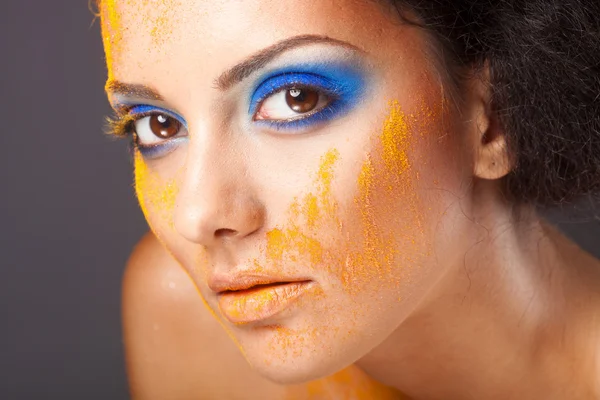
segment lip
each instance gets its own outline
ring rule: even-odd
[[[228,289],[218,292],[218,301],[219,307],[224,317],[233,324],[244,324],[261,321],[274,316],[289,308],[297,300],[314,286],[314,282],[309,280],[295,281],[274,281],[263,283],[253,284],[249,283],[257,279],[250,279],[245,282],[238,282],[238,289]]]
[[[249,289],[256,286],[296,282],[310,281],[311,279],[307,277],[292,277],[273,274],[255,273],[252,271],[240,269],[237,269],[228,274],[215,274],[210,276],[207,283],[209,288],[216,294],[220,294],[224,292],[235,291],[241,291]]]

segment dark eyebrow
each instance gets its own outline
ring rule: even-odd
[[[299,35],[283,40],[257,52],[223,73],[215,80],[215,85],[219,90],[224,91],[241,81],[257,70],[261,68],[271,61],[283,52],[303,45],[315,43],[329,43],[339,45],[356,50],[361,50],[348,42],[320,35]]]
[[[279,55],[287,50],[309,44],[318,43],[329,43],[343,46],[355,50],[361,51],[359,48],[347,42],[321,35],[300,35],[283,40],[257,52],[221,74],[215,81],[215,87],[223,92],[241,81],[257,70],[263,67]],[[127,96],[150,100],[164,100],[162,96],[156,91],[148,86],[137,84],[124,83],[116,80],[110,80],[106,83],[105,90],[109,95],[118,95]]]
[[[110,80],[106,83],[105,90],[108,94],[115,95],[129,96],[139,98],[150,100],[157,100],[162,101],[163,97],[159,93],[153,89],[147,86],[139,84],[130,84],[121,82],[114,80]]]

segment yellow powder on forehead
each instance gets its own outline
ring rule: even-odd
[[[124,51],[128,51],[124,45],[124,34],[138,33],[150,36],[150,45],[153,51],[163,52],[169,39],[173,36],[174,27],[180,26],[183,22],[181,15],[185,15],[182,9],[182,1],[176,0],[103,0],[100,5],[100,13],[102,28],[102,35],[109,75],[109,79],[113,79],[116,59],[122,55]],[[125,6],[130,9],[127,21],[123,21],[122,13]]]
[[[182,7],[182,2],[178,0],[146,0],[152,8],[152,15],[147,19],[153,46],[162,47],[170,39],[173,34],[173,27],[182,22],[178,16],[182,10],[176,11]]]
[[[100,7],[101,25],[102,36],[108,72],[108,78],[113,80],[114,68],[114,62],[116,55],[122,51],[122,28],[119,14],[117,9],[116,0],[102,0]]]
[[[179,190],[174,178],[166,181],[165,181],[148,167],[140,153],[136,150],[134,158],[134,163],[135,189],[138,200],[145,217],[149,222],[153,219],[149,218],[151,214],[159,218],[170,227],[173,228],[173,215],[176,198]]]

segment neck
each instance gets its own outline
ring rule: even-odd
[[[543,223],[532,209],[523,209],[518,220],[508,207],[496,206],[473,218],[476,225],[483,228],[483,235],[479,235],[463,249],[463,254],[449,268],[444,267],[447,272],[410,315],[389,338],[356,364],[369,375],[415,399],[465,399],[474,398],[497,399],[516,398],[523,399],[600,398],[600,347],[597,339],[600,335],[600,263]]]

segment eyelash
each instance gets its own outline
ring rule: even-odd
[[[342,108],[348,102],[344,101],[345,94],[342,86],[322,76],[311,73],[302,73],[286,72],[272,76],[261,82],[253,92],[250,102],[249,114],[253,116],[254,123],[274,130],[281,131],[289,130],[294,131],[318,125],[332,119]],[[298,88],[316,91],[321,96],[326,96],[328,100],[327,105],[322,108],[315,111],[302,114],[295,118],[278,120],[254,120],[256,114],[260,109],[263,103],[270,97],[276,94],[294,88]]]
[[[119,138],[131,137],[130,145],[130,149],[139,151],[145,158],[157,158],[169,152],[175,145],[181,141],[185,137],[176,137],[166,140],[162,143],[150,145],[143,145],[139,143],[138,136],[134,128],[135,123],[143,118],[159,114],[168,116],[179,121],[186,130],[187,126],[184,120],[168,110],[158,107],[147,105],[129,105],[119,109],[114,115],[106,118],[106,133]]]
[[[298,131],[315,127],[347,113],[362,95],[363,84],[361,75],[356,70],[343,66],[318,66],[304,66],[305,72],[297,72],[299,68],[283,70],[271,74],[253,88],[249,103],[249,113],[254,124],[276,131]],[[324,107],[293,119],[271,120],[267,119],[255,120],[256,115],[263,103],[272,95],[293,88],[301,88],[315,91],[321,96],[326,96],[328,101]],[[145,117],[159,114],[165,114],[180,121],[185,126],[183,119],[162,108],[145,105],[132,105],[119,110],[114,117],[107,118],[107,127],[110,134],[119,137],[132,136],[132,146],[141,151],[145,148],[139,144],[134,129],[135,122]],[[157,148],[163,144],[145,146],[151,148]],[[327,78],[327,71],[331,72],[333,79]],[[165,143],[178,139],[167,139]]]

